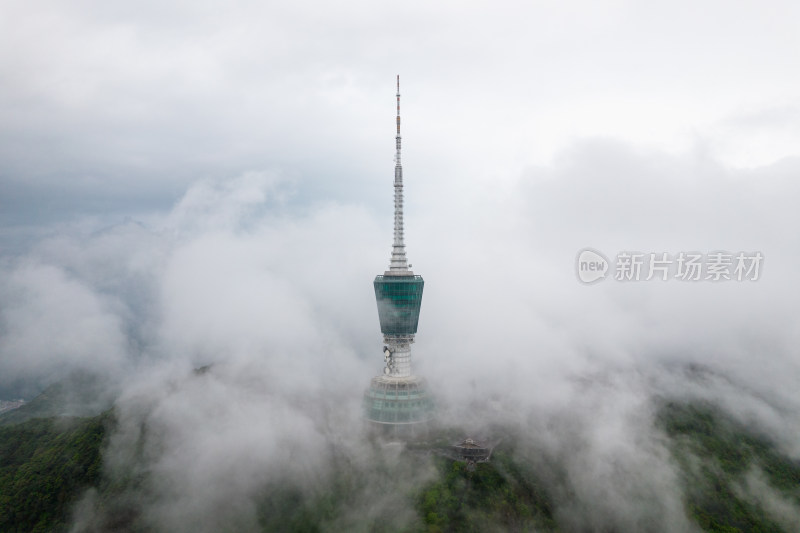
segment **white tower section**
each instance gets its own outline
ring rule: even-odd
[[[394,187],[394,240],[389,269],[384,275],[405,276],[410,276],[414,273],[409,270],[404,241],[403,216],[403,182],[401,158],[400,107],[399,75],[397,75],[397,110],[396,125],[397,129],[396,138],[395,172]]]
[[[371,423],[395,436],[420,434],[433,417],[434,403],[425,379],[413,374],[410,345],[414,342],[420,312],[424,282],[422,278],[409,270],[404,241],[403,196],[403,180],[401,158],[400,107],[399,74],[397,80],[397,121],[394,191],[394,236],[389,269],[376,277],[373,283],[384,342],[384,358],[385,366],[381,375],[372,378],[370,385],[364,395],[365,418]]]

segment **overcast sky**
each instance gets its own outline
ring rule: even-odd
[[[634,448],[655,473],[666,467],[632,435],[647,431],[646,400],[660,394],[709,396],[748,421],[757,420],[798,456],[792,435],[800,428],[797,243],[800,154],[800,8],[796,2],[437,2],[359,3],[0,1],[0,390],[30,390],[75,369],[90,367],[137,383],[124,387],[122,412],[141,422],[137,393],[146,390],[165,428],[181,428],[166,443],[189,439],[211,464],[226,450],[188,411],[206,395],[230,407],[218,420],[246,431],[254,404],[277,420],[300,420],[287,433],[318,445],[331,435],[308,435],[322,415],[297,403],[298,395],[322,401],[337,393],[348,406],[345,426],[359,419],[360,392],[382,367],[381,343],[371,281],[388,263],[391,241],[395,75],[401,76],[408,257],[427,282],[413,364],[437,387],[443,418],[464,424],[466,399],[502,398],[501,410],[517,423],[536,428],[534,447],[557,449],[578,430],[589,445],[572,464],[577,473],[608,455],[630,458]],[[762,252],[764,260],[758,282],[605,281],[586,287],[575,277],[575,255],[587,246],[613,257],[619,252]],[[191,385],[181,395],[158,399],[165,380],[207,363],[226,363],[212,392]],[[176,495],[196,485],[191,454],[185,464],[158,463],[178,477]],[[600,472],[594,482],[576,482],[589,502],[615,484]],[[680,376],[686,363],[711,368],[714,378],[693,386]],[[248,453],[261,454],[264,435],[241,432]],[[635,517],[610,520],[618,530],[636,530]],[[622,502],[642,488],[635,483],[617,494]],[[565,429],[551,419],[577,423]]]
[[[800,128],[797,17],[796,3],[721,2],[401,2],[397,3],[139,2],[134,5],[87,1],[16,2],[4,0],[0,20],[0,212],[4,226],[66,219],[80,213],[117,214],[172,205],[192,181],[205,178],[223,179],[249,170],[272,170],[297,181],[296,202],[318,202],[344,199],[376,208],[385,196],[386,166],[391,174],[394,76],[401,73],[407,173],[411,208],[440,209],[433,197],[449,187],[500,187],[541,165],[550,165],[559,152],[587,136],[623,140],[643,149],[683,154],[701,152],[728,166],[751,168],[797,155]]]

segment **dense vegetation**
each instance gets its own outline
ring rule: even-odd
[[[553,530],[555,526],[552,513],[552,503],[532,472],[526,470],[507,453],[498,451],[490,463],[478,463],[473,470],[464,463],[442,458],[436,458],[439,478],[421,491],[416,498],[417,509],[424,522],[424,530],[432,532],[447,531],[473,531],[478,532],[495,530],[499,527],[507,531]]]
[[[782,497],[796,504],[800,503],[800,464],[780,454],[770,440],[726,416],[717,408],[711,405],[669,403],[661,410],[657,422],[671,438],[673,455],[678,462],[684,475],[687,510],[691,516],[706,532],[778,532],[787,530],[768,516],[763,507],[746,497],[747,474],[760,471],[768,483]]]
[[[532,472],[526,471],[505,452],[500,452],[488,463],[477,464],[473,470],[467,464],[432,454],[435,472],[431,480],[421,486],[408,485],[394,477],[387,477],[380,486],[370,488],[378,494],[364,496],[363,488],[364,474],[341,468],[342,464],[334,465],[336,472],[329,487],[312,495],[292,486],[275,487],[259,497],[259,522],[263,531],[286,531],[305,532],[354,530],[375,532],[512,531],[552,531],[555,527],[550,500],[542,487],[535,483]],[[400,460],[402,468],[409,479],[417,479],[419,472],[413,472],[429,462],[418,452],[404,453]],[[411,512],[405,516],[377,501],[383,495],[397,499],[398,507]],[[353,515],[352,507],[363,507],[365,501],[374,501],[375,508]],[[389,468],[385,473],[390,476],[394,473]]]
[[[40,532],[65,530],[69,521],[71,508],[86,487],[98,483],[101,473],[101,448],[110,420],[110,415],[103,415],[88,419],[56,418],[36,419],[0,428],[0,532]]]
[[[495,449],[491,462],[471,467],[436,453],[430,446],[410,446],[392,463],[355,465],[351,458],[334,454],[329,476],[312,491],[293,485],[289,479],[273,483],[254,496],[257,518],[262,531],[334,531],[343,530],[430,532],[447,531],[560,531],[564,526],[559,524],[553,489],[527,462],[518,460],[510,437]],[[141,510],[125,494],[143,491],[141,474],[111,480],[101,475],[101,450],[114,422],[111,412],[92,418],[38,418],[0,427],[0,532],[67,531],[75,504],[89,487],[96,487],[100,496],[93,501],[99,514],[92,527],[100,531],[147,531]],[[793,524],[769,509],[765,496],[800,507],[800,464],[782,455],[770,439],[737,422],[712,405],[668,403],[658,413],[655,424],[666,435],[684,487],[686,513],[702,530],[712,532],[775,532],[796,530]],[[764,484],[751,488],[748,484],[754,475]],[[454,441],[448,433],[437,445]],[[365,500],[372,508],[363,508]]]

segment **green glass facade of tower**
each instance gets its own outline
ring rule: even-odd
[[[384,335],[399,336],[416,335],[419,320],[424,282],[421,276],[395,276],[377,275],[374,281],[374,288],[378,309],[381,331]]]

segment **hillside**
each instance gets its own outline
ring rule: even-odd
[[[84,419],[70,418],[50,418],[29,420],[16,425],[0,427],[0,531],[12,533],[55,531],[65,531],[69,523],[71,509],[86,488],[99,482],[101,475],[101,446],[108,429],[113,423],[111,415],[106,414],[91,418]]]
[[[330,476],[310,492],[288,479],[265,483],[254,498],[260,531],[572,531],[562,512],[570,497],[549,473],[541,472],[518,457],[515,438],[507,438],[497,447],[490,463],[478,464],[474,470],[423,447],[408,446],[390,463],[356,465],[350,458],[335,454]],[[112,480],[102,474],[101,461],[104,440],[115,427],[114,415],[109,412],[92,418],[50,418],[30,420],[0,428],[0,531],[67,531],[73,509],[89,487],[95,487],[99,496],[92,500],[94,516],[77,530],[108,531],[148,531],[153,527],[136,502],[148,497],[146,473]],[[781,454],[769,439],[736,422],[715,406],[706,404],[666,403],[659,411],[654,424],[663,431],[684,488],[684,513],[704,532],[788,532],[794,529],[787,509],[800,507],[800,464]],[[382,473],[380,485],[374,485],[375,472]],[[390,494],[394,499],[379,499],[380,494]],[[375,507],[362,510],[365,500]],[[237,530],[237,524],[229,524],[231,532]],[[426,479],[418,486],[412,480]]]
[[[90,417],[95,416],[106,410],[110,409],[112,403],[109,391],[104,388],[100,379],[94,375],[76,372],[64,379],[50,385],[30,401],[18,408],[0,413],[0,426],[15,424],[28,420],[37,418],[60,417]]]

